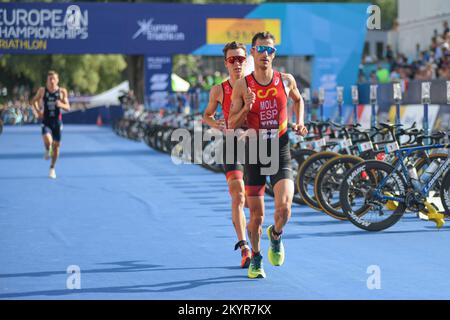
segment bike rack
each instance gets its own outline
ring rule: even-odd
[[[446,82],[447,92],[447,104],[450,105],[450,81],[448,81]],[[448,138],[449,140],[450,138],[450,118],[449,116],[448,131],[448,136],[447,134]]]
[[[323,87],[319,88],[319,99],[320,117],[320,121],[324,121],[324,107],[325,95],[325,91]]]
[[[311,111],[310,113],[311,105],[311,99],[310,90],[309,88],[305,88],[303,93],[303,97],[305,104],[305,110],[307,118],[307,122],[310,122],[312,117],[311,116]]]
[[[430,95],[430,91],[431,83],[429,82],[423,82],[422,84],[421,97],[423,105],[423,128],[426,135],[429,136],[431,132],[431,130],[429,127],[429,105],[431,102]],[[430,143],[430,139],[426,138],[426,143]]]
[[[343,96],[344,92],[344,87],[339,86],[337,87],[336,88],[337,97],[338,109],[338,123],[342,125],[344,124],[343,117],[343,106],[344,100]]]
[[[371,85],[370,88],[370,93],[371,113],[371,128],[375,128],[377,124],[378,120],[377,119],[377,114],[376,110],[377,102],[377,93],[378,85]]]
[[[401,124],[400,113],[401,109],[400,106],[402,98],[402,91],[401,84],[399,83],[394,83],[393,86],[393,93],[394,101],[396,106],[395,123],[396,125],[400,125]]]
[[[355,126],[358,122],[358,108],[357,110],[359,103],[359,96],[358,87],[356,86],[352,86],[351,89],[352,94],[353,112],[353,123]]]

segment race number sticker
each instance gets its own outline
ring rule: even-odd
[[[339,147],[340,145],[341,149],[344,149],[349,147],[352,146],[352,141],[349,139],[345,139],[339,142]]]
[[[368,141],[370,142],[366,142],[364,143],[358,144],[358,149],[360,153],[361,151],[361,153],[366,151],[373,150],[373,147],[372,142]]]
[[[325,138],[321,138],[323,139],[315,140],[313,145],[315,150],[319,150],[326,145],[327,142],[326,142]]]
[[[297,144],[302,142],[303,141],[303,137],[291,131],[289,133],[289,137],[291,144]]]
[[[306,149],[313,150],[314,148],[314,142],[310,141],[306,142],[302,142],[300,145],[301,149]]]
[[[387,154],[392,153],[398,150],[399,150],[399,146],[397,142],[393,142],[393,143],[386,144],[384,148],[385,149],[385,153]]]

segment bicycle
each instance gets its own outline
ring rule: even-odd
[[[450,167],[450,156],[434,165],[433,173],[425,171],[419,178],[409,158],[415,152],[426,152],[435,149],[449,149],[449,144],[437,144],[407,148],[400,148],[397,143],[386,145],[386,151],[394,153],[398,160],[395,166],[382,161],[372,160],[365,161],[356,165],[346,173],[340,191],[340,200],[344,214],[355,226],[368,231],[383,231],[398,222],[407,210],[418,214],[423,213],[440,228],[444,225],[444,214],[439,213],[436,207],[427,200],[430,191],[439,182],[439,178],[443,177],[441,187],[441,201],[445,204],[444,213],[448,216],[449,212],[448,199],[450,184],[450,176],[447,171]]]
[[[343,220],[347,220],[346,216],[342,211],[339,196],[339,190],[346,172],[355,165],[366,160],[373,159],[382,160],[395,165],[398,159],[390,155],[386,155],[383,149],[374,150],[371,146],[367,151],[361,153],[355,152],[355,155],[340,155],[330,160],[323,165],[317,174],[314,184],[314,192],[315,198],[321,209],[327,214],[336,219]],[[398,138],[407,135],[409,138],[404,147],[423,146],[425,140],[429,139],[435,143],[439,143],[447,134],[440,132],[426,137],[423,132],[418,130],[413,127],[406,130],[401,129],[401,134],[395,134],[393,125],[390,127],[386,124],[380,124],[387,130],[391,132],[391,135],[396,142]],[[414,155],[417,160],[414,161],[414,165],[419,173],[427,167],[434,160],[447,158],[447,154],[436,153],[434,154],[428,154],[425,152],[419,152]],[[358,152],[360,148],[356,148]],[[440,191],[436,190],[437,194]]]

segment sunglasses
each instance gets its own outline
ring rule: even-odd
[[[276,52],[276,48],[268,46],[256,46],[254,47],[258,53],[263,53],[267,51],[268,54],[274,54],[272,53]]]
[[[241,64],[246,60],[246,57],[242,56],[233,56],[229,57],[225,59],[228,63],[233,64],[234,64],[236,60],[237,61]]]

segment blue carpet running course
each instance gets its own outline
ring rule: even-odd
[[[450,276],[449,223],[439,231],[432,224],[407,215],[396,225],[383,233],[371,233],[360,230],[348,222],[341,222],[303,206],[294,205],[291,219],[285,230],[286,263],[281,267],[272,267],[267,259],[268,241],[264,231],[262,243],[266,279],[248,280],[246,270],[239,269],[240,255],[232,249],[236,241],[231,219],[228,189],[223,175],[212,173],[197,165],[174,165],[168,155],[156,152],[145,145],[118,137],[110,129],[91,126],[64,126],[61,156],[56,168],[58,178],[54,180],[47,178],[49,163],[43,159],[44,151],[38,126],[12,127],[6,126],[0,140],[0,299],[290,299],[445,299],[450,297]],[[67,267],[71,265],[79,266],[81,290],[67,290]],[[274,201],[266,196],[266,215],[264,229],[273,222]],[[380,289],[370,289],[376,275]]]

